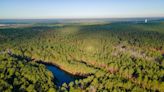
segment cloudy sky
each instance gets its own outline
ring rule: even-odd
[[[0,19],[30,19],[59,18],[117,18],[136,17],[164,17],[164,0],[0,0]]]

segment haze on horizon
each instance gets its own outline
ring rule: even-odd
[[[0,19],[38,19],[65,18],[119,18],[138,17],[164,17],[164,0],[1,0],[0,3]]]

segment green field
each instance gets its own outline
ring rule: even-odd
[[[67,92],[67,91],[74,92],[79,92],[83,91],[90,92],[110,92],[125,92],[129,91],[136,92],[164,92],[164,22],[160,22],[144,23],[133,23],[129,22],[121,23],[91,23],[63,24],[34,24],[29,26],[21,27],[1,27],[0,30],[0,92],[2,91],[11,92],[9,91],[19,92],[17,91],[24,92],[48,92],[46,91],[52,92],[56,91]],[[62,69],[72,74],[72,75],[85,76],[86,78],[74,81],[68,84],[64,83],[61,87],[56,87],[52,73],[46,69],[45,65],[32,61],[40,61],[53,64],[58,66]]]

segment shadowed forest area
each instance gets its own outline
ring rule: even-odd
[[[16,27],[12,26],[6,26],[0,27],[0,91],[9,92],[51,92],[59,91],[60,92],[82,92],[80,91],[89,92],[125,92],[129,91],[136,92],[164,92],[164,21],[156,21],[148,23],[125,22],[103,23],[59,23],[31,24],[27,26],[17,25]],[[63,83],[61,86],[57,87],[55,81],[57,81],[50,70],[47,69],[44,63],[45,63],[57,66],[60,69],[72,75],[84,77],[84,78],[73,81],[69,83]]]

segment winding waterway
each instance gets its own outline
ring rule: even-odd
[[[83,78],[81,77],[75,76],[68,73],[64,71],[53,65],[45,64],[48,70],[49,70],[53,73],[54,77],[55,78],[56,78],[55,82],[58,87],[62,85],[63,83],[67,83],[67,84],[71,82],[72,81],[73,81]]]
[[[38,63],[44,64],[47,68],[49,70],[53,73],[55,79],[54,80],[55,83],[57,87],[59,87],[64,83],[70,84],[68,83],[73,82],[76,80],[82,79],[86,77],[72,75],[69,73],[68,73],[54,65],[50,64],[44,63],[44,61],[38,61]],[[13,57],[21,59],[24,59],[28,61],[33,60],[30,58],[24,57],[11,53],[13,52],[8,51],[8,54]],[[7,53],[4,51],[0,51],[0,55],[1,54]]]

